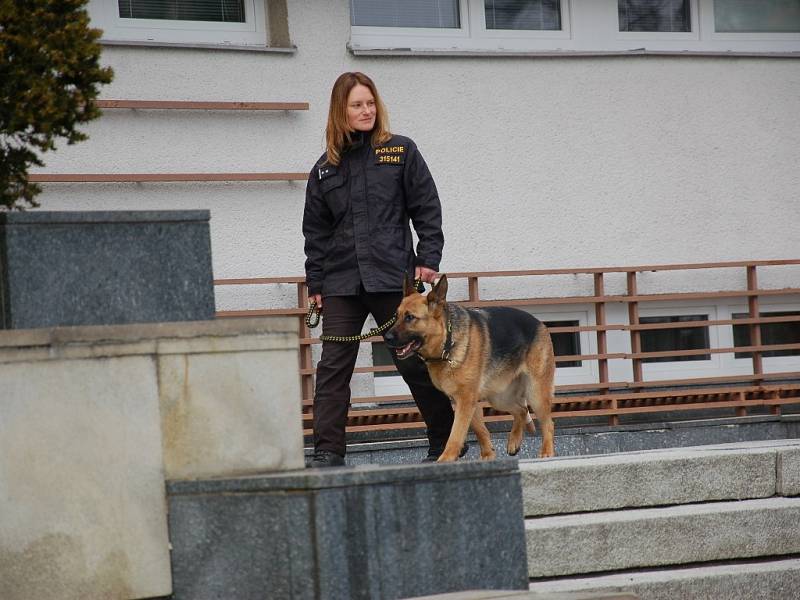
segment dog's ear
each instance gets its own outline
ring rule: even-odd
[[[417,291],[414,285],[414,282],[411,276],[407,273],[404,274],[403,289],[403,297],[407,296]]]
[[[427,298],[429,305],[434,304],[443,304],[446,300],[447,289],[448,287],[446,274],[442,274],[439,279],[428,294]]]

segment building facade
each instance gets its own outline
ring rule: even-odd
[[[800,8],[796,1],[679,0],[658,3],[630,0],[478,0],[369,2],[358,0],[233,0],[194,2],[190,13],[171,0],[143,3],[91,0],[87,6],[94,24],[104,29],[103,63],[114,68],[115,80],[102,90],[102,99],[213,102],[302,102],[309,110],[176,110],[109,109],[86,129],[91,139],[48,155],[41,174],[307,173],[322,152],[330,88],[341,71],[363,71],[374,79],[388,107],[392,131],[414,138],[436,179],[444,211],[444,272],[544,269],[800,258]],[[47,182],[40,198],[44,210],[210,209],[213,264],[216,279],[303,275],[302,217],[305,182],[299,177],[286,181]],[[642,319],[728,319],[748,311],[746,298],[656,303],[641,309]],[[587,284],[569,275],[543,280],[492,280],[481,293],[484,298],[550,297],[584,292]],[[217,287],[217,310],[290,306],[297,301],[294,285]],[[747,372],[749,359],[728,354],[644,364],[647,377],[668,379],[690,370],[708,375]],[[715,290],[741,284],[741,271],[684,271],[678,276],[643,278],[640,284],[646,292]],[[533,309],[545,321],[592,326],[593,307],[552,305]],[[800,287],[797,265],[765,270],[758,285],[773,289]],[[733,326],[686,333],[713,348],[734,345]],[[597,377],[595,361],[559,368],[559,383],[581,383]],[[800,296],[761,300],[761,312],[784,315],[800,314]],[[765,370],[799,371],[800,349],[765,357]],[[585,354],[595,352],[593,335],[577,333],[564,343]],[[800,323],[788,322],[775,329],[783,343],[799,342]],[[609,334],[609,350],[631,351],[626,336]],[[396,376],[374,383],[376,393],[398,391]],[[629,361],[611,364],[611,380],[629,375]],[[605,282],[609,292],[625,293],[624,274]],[[610,306],[608,322],[625,321],[625,310]],[[655,340],[656,348],[669,348],[671,338]],[[373,386],[371,374],[355,386]]]

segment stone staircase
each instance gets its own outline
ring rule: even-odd
[[[545,595],[556,593],[634,593],[643,600],[747,598],[786,600],[800,598],[800,440],[783,440],[636,452],[586,457],[566,457],[542,461],[523,460],[519,463],[522,479],[530,590]]]

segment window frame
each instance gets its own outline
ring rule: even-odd
[[[509,49],[525,50],[537,42],[544,48],[553,46],[551,40],[567,40],[571,39],[570,18],[570,10],[571,0],[560,0],[562,31],[512,30],[486,29],[483,0],[458,0],[461,25],[460,29],[440,28],[406,28],[351,26],[350,48],[368,50],[451,51],[492,51],[498,47],[498,42],[502,42],[504,48]],[[454,41],[463,41],[459,48],[448,45]]]
[[[209,44],[223,46],[241,46],[266,47],[268,31],[266,6],[264,0],[244,0],[245,16],[245,23],[149,19],[128,19],[119,16],[118,3],[101,0],[89,0],[87,7],[93,26],[104,30],[100,42],[124,42],[164,44]]]
[[[770,373],[797,370],[800,366],[800,356],[788,356],[768,357],[762,355],[762,366],[764,373]],[[800,298],[795,302],[784,302],[776,303],[766,302],[762,299],[759,303],[759,313],[784,312],[800,312]],[[752,373],[752,357],[737,358],[733,352],[727,355],[727,362],[731,369],[738,373]],[[749,313],[749,307],[743,303],[738,304],[731,304],[727,306],[727,319],[733,319],[733,314]],[[727,347],[734,347],[733,325],[725,327],[726,341]]]
[[[553,306],[543,305],[539,305],[531,307],[521,306],[520,309],[530,313],[543,323],[554,321],[577,321],[579,326],[595,326],[594,309],[588,306],[577,306],[571,310],[563,310]],[[579,384],[596,382],[598,377],[598,361],[589,359],[583,359],[581,366],[559,366],[556,362],[555,377],[555,385]],[[581,355],[592,355],[597,353],[596,335],[592,332],[584,331],[578,332]]]
[[[719,353],[709,353],[710,358],[702,360],[682,361],[647,362],[641,361],[642,374],[645,381],[655,381],[667,379],[685,379],[687,371],[691,371],[695,377],[698,372],[709,372],[718,371],[722,364]],[[718,320],[719,307],[715,305],[677,304],[649,304],[645,306],[639,306],[639,317],[663,317],[697,315],[706,315],[708,321]],[[707,325],[709,349],[720,348],[720,335],[717,326]]]
[[[715,29],[715,18],[713,6],[714,0],[699,0],[701,3],[701,26],[704,30],[709,32],[709,36],[712,41],[719,42],[761,43],[766,42],[785,42],[800,41],[800,32],[794,33],[743,32],[741,33],[733,33],[729,32],[717,33]]]
[[[672,42],[693,41],[699,41],[700,35],[699,6],[697,0],[689,0],[690,8],[690,31],[686,32],[627,32],[619,31],[619,22],[617,17],[616,22],[616,31],[615,39],[619,41],[668,41]],[[613,0],[615,11],[615,18],[617,15],[618,0]]]

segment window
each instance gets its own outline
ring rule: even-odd
[[[660,352],[703,349],[709,348],[709,332],[708,327],[689,327],[685,328],[677,328],[642,330],[640,334],[642,352]],[[708,321],[708,315],[679,315],[644,317],[639,318],[640,324],[666,324],[696,321]],[[694,355],[663,357],[653,357],[642,359],[643,363],[710,360],[711,356],[707,354]]]
[[[378,27],[443,28],[460,28],[460,18],[458,0],[407,0],[401,3],[397,2],[385,2],[370,0],[351,0],[351,24],[358,26]]]
[[[787,317],[794,316],[798,317],[798,321],[792,322],[766,323],[760,325],[761,345],[776,345],[800,343],[800,311],[775,311],[773,312],[761,312],[760,317]],[[733,325],[733,331],[734,347],[751,346],[750,325]],[[788,350],[766,351],[762,352],[762,357],[775,357],[796,356],[800,355],[800,349]],[[753,354],[746,352],[735,352],[735,358],[750,358]],[[748,318],[749,313],[733,313],[733,319]]]
[[[485,18],[485,27],[489,30],[506,30],[557,31],[561,30],[561,13],[559,0],[542,0],[535,2],[523,0],[486,0],[484,4]]]
[[[578,332],[561,332],[551,333],[551,338],[555,356],[573,356],[581,354],[581,349],[580,336]],[[576,327],[580,325],[579,321],[575,320],[563,321],[546,321],[545,324],[548,328],[567,327]],[[576,360],[574,361],[561,361],[556,363],[556,368],[575,367],[582,367],[582,361]]]
[[[714,52],[773,52],[800,53],[800,2],[796,0],[428,0],[351,0],[351,50],[357,54],[389,52],[394,53],[558,53],[585,52],[617,53],[636,52]]]
[[[118,0],[112,1],[90,0],[88,7],[93,25],[103,30],[102,41],[142,42],[194,44],[211,44],[245,46],[267,46],[265,4],[263,0],[136,0]]]
[[[714,23],[715,31],[719,33],[796,33],[800,32],[800,2],[796,0],[714,0]]]
[[[690,0],[618,0],[618,9],[619,31],[624,32],[691,32]]]
[[[569,39],[569,0],[414,0],[410,1],[364,0],[351,0],[351,49],[356,53],[379,49],[413,51],[438,50],[459,51],[492,50],[526,50],[543,42],[543,48],[553,45],[552,39]]]
[[[129,19],[155,19],[191,21],[245,22],[244,5],[243,0],[222,0],[202,2],[191,2],[179,0],[168,0],[164,1],[152,0],[118,0],[119,17]]]

